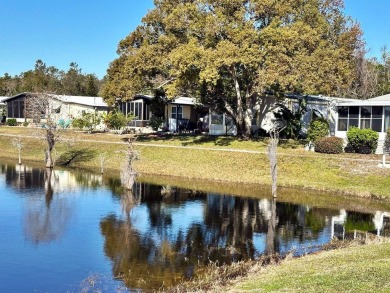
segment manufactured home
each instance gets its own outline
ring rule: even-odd
[[[346,139],[348,128],[352,126],[362,129],[369,128],[379,133],[378,147],[376,153],[383,153],[383,145],[385,138],[387,129],[390,128],[390,94],[385,95],[365,100],[354,100],[341,102],[336,104],[336,127],[335,136]]]
[[[84,114],[90,112],[107,113],[109,109],[108,105],[103,100],[101,97],[71,96],[64,95],[46,94],[52,101],[52,107],[57,120],[70,121],[74,118],[79,118]],[[19,123],[27,121],[32,123],[32,117],[29,117],[27,109],[28,100],[30,97],[38,95],[34,93],[20,93],[20,94],[4,99],[3,101],[6,105],[6,113],[7,118],[15,118]],[[43,113],[42,119],[44,119],[44,113]]]

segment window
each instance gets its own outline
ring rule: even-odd
[[[216,125],[222,125],[223,123],[223,115],[221,114],[217,114],[213,113],[211,116],[211,124]]]
[[[172,111],[171,118],[178,119],[183,119],[183,107],[181,106],[172,106]]]
[[[136,100],[138,101],[133,101],[129,102],[127,108],[126,107],[127,113],[124,113],[128,115],[130,114],[134,115],[136,120],[143,120],[142,110],[143,108],[143,102],[140,100]]]
[[[347,106],[343,106],[338,108],[339,119],[338,120],[338,131],[347,131],[350,126],[359,127],[362,129],[372,129],[378,132],[382,131],[383,110],[382,106]],[[390,106],[389,109],[389,117],[388,119],[390,124]]]
[[[372,120],[371,129],[376,130],[374,131],[380,132],[382,131],[383,109],[383,107],[381,106],[373,106],[372,109]]]
[[[388,128],[390,128],[390,107],[384,107],[384,131],[387,131]]]
[[[149,118],[150,114],[149,109],[149,105],[148,105],[145,103],[143,103],[143,120],[149,120],[150,116]]]
[[[361,119],[360,128],[363,129],[370,129],[371,127],[371,111],[372,111],[370,106],[362,106],[361,109]]]
[[[24,100],[22,99],[16,99],[18,100],[14,100],[7,103],[7,116],[10,118],[24,118]]]
[[[338,107],[338,117],[339,115],[338,124],[338,131],[347,131],[348,129],[348,119],[349,107],[342,106],[344,107]]]

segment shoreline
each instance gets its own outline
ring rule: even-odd
[[[215,139],[213,143],[198,143],[197,138],[187,137],[176,137],[168,139],[146,138],[141,143],[137,141],[134,145],[141,154],[141,160],[134,163],[141,176],[150,177],[154,175],[178,179],[182,181],[202,181],[225,185],[246,185],[261,186],[262,190],[270,189],[269,163],[265,150],[266,142],[242,142],[229,137],[232,141],[231,145],[222,147],[214,142],[219,138],[198,138],[198,140]],[[376,155],[363,156],[359,155],[353,156],[345,154],[339,156],[304,152],[300,149],[286,148],[278,146],[278,189],[281,193],[285,189],[297,189],[354,198],[360,198],[390,202],[390,170],[376,167],[381,158]],[[104,169],[108,172],[119,173],[123,159],[121,153],[126,147],[124,141],[129,135],[116,136],[109,134],[80,134],[75,138],[68,131],[66,139],[56,144],[56,158],[68,150],[79,148],[99,154],[106,154],[107,159]],[[22,161],[38,163],[44,165],[43,158],[44,141],[29,135],[31,131],[27,128],[5,129],[14,133],[3,133],[4,128],[0,127],[0,158],[17,160],[17,150],[13,148],[11,142],[14,137],[21,136],[25,146],[22,151]],[[78,163],[70,168],[80,168],[94,172],[100,171],[100,165],[96,158],[89,161]],[[201,144],[195,147],[190,144]],[[148,144],[144,141],[149,139]]]

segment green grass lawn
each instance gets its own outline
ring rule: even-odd
[[[273,265],[257,269],[255,273],[250,273],[246,279],[241,281],[229,290],[233,292],[390,292],[390,243],[383,243],[379,244],[373,244],[322,252],[316,254],[294,259],[286,260],[279,265]]]

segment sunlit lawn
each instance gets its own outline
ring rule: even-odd
[[[373,244],[324,252],[296,259],[287,260],[278,265],[274,265],[262,268],[245,280],[241,282],[231,289],[232,292],[390,292],[390,243],[383,243],[381,244]]]

